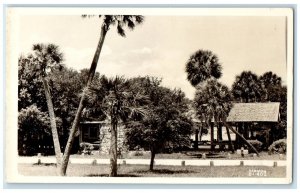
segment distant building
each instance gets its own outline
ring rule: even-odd
[[[273,141],[274,136],[270,132],[276,125],[280,118],[279,110],[280,104],[279,102],[267,102],[265,103],[235,103],[228,116],[226,121],[231,124],[235,126],[237,131],[243,135],[247,139],[257,139],[262,142],[267,148]],[[237,137],[237,146],[239,146],[241,141]],[[258,133],[264,133],[263,137],[259,138]]]
[[[109,153],[110,143],[110,122],[106,121],[87,121],[85,122],[81,122],[79,128],[79,144],[84,143],[89,143],[94,144],[97,149],[101,153]],[[121,123],[118,126],[118,145],[119,151],[126,151],[126,149],[124,145],[125,139],[124,127]]]
[[[268,102],[266,103],[234,103],[232,108],[230,111],[226,121],[228,123],[247,139],[256,139],[262,142],[268,147],[272,141],[273,136],[269,134],[271,130],[279,120],[280,116],[279,111],[280,102]],[[214,118],[211,122],[211,128],[207,135],[201,135],[201,121],[196,119],[192,120],[198,125],[199,125],[199,129],[191,137],[195,144],[198,139],[200,146],[204,142],[207,144],[213,144],[212,148],[216,145],[224,144],[228,143],[228,134],[226,130],[226,127],[222,126],[220,133],[221,135],[218,140],[218,128],[214,124]],[[232,131],[228,130],[229,134],[237,149],[241,146],[241,140]],[[264,139],[262,138],[260,139],[258,134],[264,132]],[[210,134],[213,133],[213,136]]]

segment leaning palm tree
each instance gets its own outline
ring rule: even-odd
[[[93,79],[95,73],[102,48],[106,35],[109,30],[111,26],[117,25],[117,31],[121,36],[125,37],[125,32],[124,28],[127,27],[132,30],[134,29],[137,24],[141,24],[145,18],[140,15],[99,15],[99,18],[103,19],[103,24],[102,22],[100,37],[90,68],[88,76],[86,85],[81,96],[81,99],[72,125],[67,143],[64,154],[62,162],[61,171],[61,175],[66,175],[66,172],[68,164],[72,146],[75,136],[81,115],[84,107],[84,103],[86,96],[87,91],[88,91]],[[90,17],[87,15],[83,15],[83,17]]]
[[[136,89],[130,88],[130,82],[122,77],[108,78],[102,76],[99,81],[100,83],[98,88],[91,88],[87,96],[89,99],[89,103],[90,108],[86,108],[85,113],[92,117],[102,115],[102,114],[106,115],[106,119],[110,120],[111,126],[111,133],[110,158],[110,171],[109,176],[113,177],[117,176],[117,168],[118,146],[117,141],[118,131],[117,131],[119,122],[127,123],[130,121],[135,121],[143,119],[147,114],[146,107],[148,103],[148,97],[142,94]]]
[[[61,68],[62,66],[61,61],[62,63],[63,57],[63,56],[56,45],[52,44],[36,44],[34,45],[33,46],[33,55],[32,55],[28,57],[30,61],[33,65],[34,71],[34,73],[40,77],[43,83],[46,99],[50,120],[51,130],[53,139],[54,147],[57,163],[58,169],[61,164],[61,152],[59,138],[56,124],[56,120],[54,110],[51,94],[49,86],[47,77],[47,73],[49,70],[53,70],[53,68]]]
[[[222,68],[220,64],[217,56],[210,51],[208,50],[201,50],[201,49],[197,51],[192,55],[190,57],[186,64],[187,79],[194,87],[198,85],[200,83],[212,77],[216,78],[220,78],[222,74],[221,72]]]

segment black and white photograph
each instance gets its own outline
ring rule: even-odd
[[[6,115],[6,178],[8,182],[35,183],[104,183],[245,184],[288,184],[292,182],[293,132],[293,10],[289,8],[142,8],[53,8],[8,7],[6,11],[7,84],[6,89],[7,110]]]

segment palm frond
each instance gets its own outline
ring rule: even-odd
[[[118,34],[122,36],[122,37],[126,37],[125,31],[124,30],[122,26],[122,24],[119,20],[118,22],[117,29]]]

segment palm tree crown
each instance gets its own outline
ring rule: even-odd
[[[52,69],[57,67],[61,68],[62,66],[61,62],[65,59],[63,59],[63,54],[59,51],[59,47],[57,45],[51,44],[46,44],[48,45],[42,44],[36,44],[34,45],[33,46],[34,56],[37,60],[35,68],[36,68],[36,70],[40,71],[40,76],[41,74],[44,78],[46,75],[47,68],[48,69]]]
[[[222,74],[221,71],[222,69],[217,56],[210,51],[208,50],[199,50],[192,55],[191,55],[186,65],[187,78],[193,86],[195,86],[211,77],[218,78],[220,78]]]
[[[216,80],[215,79],[211,79],[206,82],[206,84],[201,87],[198,87],[195,97],[195,103],[194,103],[197,115],[201,120],[206,120],[206,122],[211,122],[213,117],[216,121],[220,121],[221,118],[226,118],[232,106],[232,101],[231,103],[232,98],[231,94],[227,86],[223,85]]]

